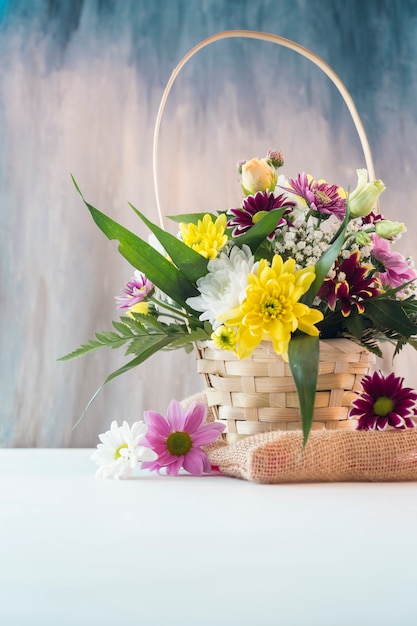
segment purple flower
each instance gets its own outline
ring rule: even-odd
[[[286,194],[280,194],[276,197],[273,193],[266,191],[263,192],[259,191],[254,195],[249,195],[243,200],[241,208],[235,208],[229,209],[228,213],[234,216],[226,222],[228,227],[233,228],[232,233],[233,237],[238,237],[252,228],[266,213],[278,208],[288,207],[284,214],[289,213],[296,204],[287,200]],[[276,228],[270,233],[269,238],[273,238],[274,234],[278,228],[286,224],[286,221],[283,216],[279,221]]]
[[[165,466],[168,475],[177,476],[181,468],[194,475],[198,476],[211,471],[211,464],[206,454],[200,447],[213,442],[218,438],[225,428],[224,424],[214,423],[205,423],[207,408],[204,403],[192,403],[185,412],[179,402],[172,400],[168,407],[166,419],[156,411],[145,411],[144,420],[148,427],[147,433],[140,444],[149,447],[159,456],[155,461],[147,461],[142,464],[142,468],[159,471]]]
[[[305,200],[310,210],[320,214],[323,218],[334,214],[338,219],[343,220],[346,212],[346,199],[343,192],[341,196],[341,188],[336,185],[330,185],[323,181],[316,181],[310,176],[303,172],[297,176],[297,179],[288,179],[289,188],[285,188],[286,191],[291,192],[299,196]]]
[[[361,381],[363,392],[357,399],[352,402],[352,407],[349,413],[349,417],[358,419],[357,430],[384,430],[388,427],[401,430],[416,427],[413,418],[415,414],[415,405],[417,398],[417,393],[410,388],[402,386],[404,379],[396,376],[392,373],[385,377],[380,371],[366,376]]]
[[[118,304],[118,309],[123,309],[130,308],[141,302],[151,293],[154,288],[153,283],[147,279],[143,273],[136,270],[132,279],[133,280],[128,281],[122,291],[125,295],[115,297],[116,301]]]
[[[373,234],[372,238],[373,242],[373,248],[371,253],[377,269],[379,273],[378,275],[381,282],[384,286],[395,288],[399,287],[412,280],[415,280],[417,277],[414,271],[410,266],[409,262],[405,259],[401,253],[392,251],[388,241]]]

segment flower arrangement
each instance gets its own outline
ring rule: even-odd
[[[84,355],[105,346],[113,348],[126,347],[126,354],[135,357],[107,378],[106,382],[140,364],[160,350],[183,348],[191,349],[196,341],[212,340],[221,350],[234,352],[240,360],[248,357],[261,342],[270,342],[274,351],[289,362],[298,393],[305,442],[312,424],[319,352],[319,338],[348,337],[378,356],[382,356],[380,342],[387,341],[395,345],[394,356],[407,344],[417,348],[417,303],[414,285],[416,275],[412,260],[391,248],[406,229],[404,224],[388,220],[374,209],[385,186],[381,180],[369,181],[367,169],[357,170],[358,184],[351,193],[341,187],[302,173],[291,179],[278,174],[285,160],[280,152],[270,151],[264,159],[255,158],[238,164],[243,198],[240,206],[213,213],[179,215],[170,218],[179,224],[178,236],[170,235],[131,205],[132,209],[151,231],[150,241],[143,240],[83,200],[96,223],[108,238],[118,240],[120,252],[136,270],[116,300],[119,309],[125,313],[109,332],[102,332],[63,359]],[[356,402],[351,416],[361,415],[360,428],[408,427],[414,425],[409,409],[404,412],[406,420],[386,419],[393,403],[378,404],[379,419],[368,418],[374,406],[369,398],[369,387],[384,395],[380,376],[365,382],[364,392],[368,399]],[[388,378],[386,397],[394,393],[396,403],[401,396],[402,380]],[[158,418],[150,413],[147,420],[163,429]],[[416,399],[410,390],[405,390],[406,402]],[[157,439],[147,435],[155,449]]]

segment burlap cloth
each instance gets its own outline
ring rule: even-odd
[[[304,450],[302,444],[303,439],[301,431],[275,431],[246,437],[232,444],[227,444],[223,439],[204,447],[212,465],[218,467],[221,472],[228,476],[264,483],[324,482],[359,481],[417,481],[417,428],[403,431],[346,431],[316,430],[311,432]],[[183,406],[187,406],[192,402],[206,402],[203,392],[183,401]],[[209,408],[207,421],[212,421],[214,417]]]

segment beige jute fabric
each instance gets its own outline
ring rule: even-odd
[[[205,447],[210,462],[226,475],[260,483],[331,482],[354,481],[382,482],[387,481],[417,481],[417,429],[401,431],[333,431],[324,429],[311,432],[307,444],[303,450],[303,437],[301,431],[274,431],[246,437],[231,445],[222,440]],[[205,394],[198,394],[182,402],[185,407],[192,402],[205,402]],[[208,421],[214,420],[209,408],[208,413]]]

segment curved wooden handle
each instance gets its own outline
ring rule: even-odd
[[[154,188],[159,219],[162,227],[164,226],[162,213],[160,205],[157,165],[158,157],[158,146],[160,125],[168,96],[175,80],[184,65],[199,51],[205,47],[219,40],[234,38],[244,38],[255,39],[273,43],[288,48],[297,52],[308,59],[321,69],[331,80],[342,96],[351,116],[360,140],[370,180],[375,180],[375,170],[372,156],[367,136],[363,125],[355,105],[347,89],[339,77],[324,60],[306,48],[290,40],[274,34],[248,30],[232,30],[217,33],[200,42],[185,55],[174,69],[164,90],[156,119],[153,142],[153,170]]]

